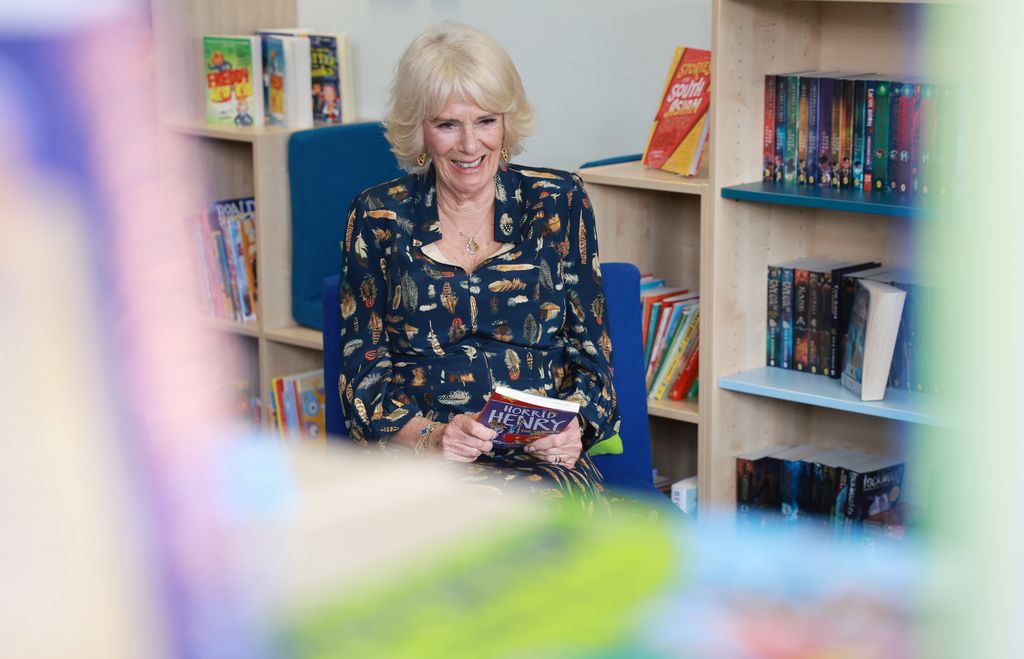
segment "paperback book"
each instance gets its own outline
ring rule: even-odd
[[[697,175],[708,136],[711,74],[711,51],[692,48],[677,47],[643,157],[643,163],[649,167],[689,176]]]
[[[860,279],[854,297],[842,376],[841,384],[865,401],[883,400],[906,294],[903,290],[869,279]]]
[[[208,35],[203,38],[204,54],[206,122],[211,125],[242,126],[258,126],[264,123],[263,77],[261,61],[260,40],[257,36]]]
[[[497,385],[492,392],[488,401],[478,417],[479,422],[495,430],[497,434],[493,442],[494,447],[503,449],[520,448],[539,438],[564,431],[579,413],[579,405],[573,402],[536,395]]]

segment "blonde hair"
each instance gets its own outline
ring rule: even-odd
[[[533,111],[526,97],[519,74],[507,53],[495,39],[475,28],[452,22],[444,22],[423,32],[412,41],[399,61],[390,91],[390,105],[385,120],[386,136],[400,165],[411,173],[426,169],[416,163],[417,156],[425,151],[422,122],[437,115],[452,97],[463,98],[489,112],[503,115],[504,143],[510,154],[522,152],[521,141],[532,132]]]

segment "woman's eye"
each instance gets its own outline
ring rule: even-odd
[[[491,125],[493,124],[498,120],[494,117],[488,117],[480,120],[479,124],[480,123],[483,125]]]
[[[454,123],[450,122],[444,122],[436,126],[440,129],[444,130],[448,130],[454,128]]]

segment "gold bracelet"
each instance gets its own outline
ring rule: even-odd
[[[415,456],[422,456],[434,430],[442,424],[436,421],[432,421],[419,430],[420,437],[415,446],[414,450]]]

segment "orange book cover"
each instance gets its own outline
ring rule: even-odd
[[[711,52],[695,48],[677,47],[643,157],[644,165],[680,174],[692,176],[698,172],[708,135],[711,75]]]

